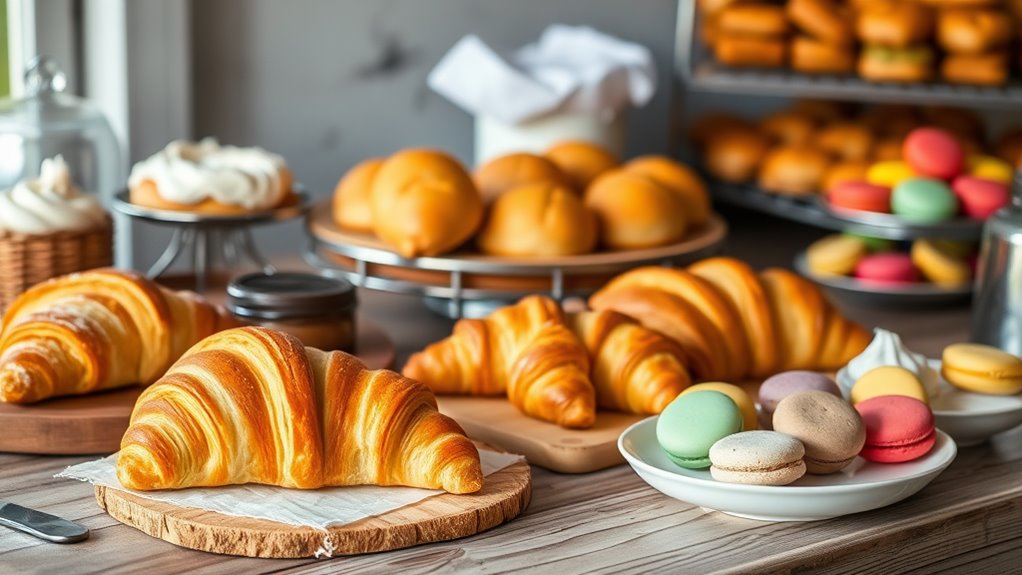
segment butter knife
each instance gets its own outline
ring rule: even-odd
[[[62,518],[8,502],[0,501],[0,524],[50,542],[59,543],[74,543],[88,539],[90,532],[86,527]]]

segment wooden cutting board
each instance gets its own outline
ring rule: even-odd
[[[617,439],[627,427],[645,418],[645,416],[599,411],[594,427],[583,430],[568,429],[524,415],[505,398],[497,397],[437,396],[440,411],[455,419],[473,439],[493,445],[514,453],[524,454],[530,463],[563,473],[586,473],[625,463],[617,447]]]
[[[71,455],[109,454],[118,450],[121,438],[127,428],[134,403],[142,390],[138,387],[129,387],[86,396],[58,398],[29,405],[14,405],[0,402],[0,452]],[[372,369],[393,367],[396,351],[393,342],[379,325],[359,317],[357,323],[359,348],[357,355]]]
[[[396,510],[351,524],[330,528],[327,533],[311,528],[296,527],[270,521],[229,516],[218,513],[176,506],[139,497],[119,490],[97,486],[95,492],[98,504],[113,517],[152,536],[182,547],[215,553],[268,558],[296,558],[322,556],[359,554],[385,551],[469,536],[494,527],[515,518],[528,506],[531,498],[531,473],[528,463],[521,461],[486,477],[483,490],[471,495],[441,494]],[[329,550],[324,549],[325,537],[329,537]]]

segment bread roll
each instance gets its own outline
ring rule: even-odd
[[[1003,52],[993,52],[988,54],[970,55],[964,55],[948,54],[941,64],[941,75],[946,81],[957,84],[988,86],[1000,86],[1007,83],[1009,76],[1009,60],[1007,54]]]
[[[728,34],[762,36],[780,36],[788,33],[789,27],[789,22],[782,7],[765,4],[737,4],[726,7],[718,13],[716,25],[718,32]]]
[[[814,141],[815,146],[840,160],[851,161],[863,161],[869,159],[874,141],[871,131],[864,125],[859,122],[835,122],[824,127],[816,135]]]
[[[810,142],[817,127],[816,122],[808,116],[788,110],[773,113],[763,118],[758,125],[760,129],[772,142],[784,145],[802,145]]]
[[[786,43],[782,38],[726,34],[720,31],[715,39],[714,52],[717,60],[722,64],[735,67],[778,68],[785,64],[787,49]]]
[[[534,154],[521,152],[508,154],[494,158],[478,167],[472,176],[485,204],[490,204],[503,193],[526,184],[545,182],[571,186],[571,183],[554,163],[548,158]]]
[[[864,47],[861,51],[858,66],[859,75],[871,81],[884,82],[916,83],[926,81],[932,77],[934,56],[932,47],[923,45],[902,49],[873,45]]]
[[[340,227],[356,231],[371,232],[373,228],[372,211],[370,199],[373,179],[384,162],[384,158],[371,158],[360,163],[349,170],[340,180],[335,189],[333,200],[333,217],[336,224]]]
[[[411,149],[396,153],[383,163],[373,180],[371,199],[374,229],[377,235],[403,257],[434,256],[450,251],[464,242],[478,229],[483,217],[483,201],[470,176],[458,161],[443,152],[426,149]]]
[[[852,72],[855,68],[855,52],[850,45],[829,43],[811,38],[799,36],[792,40],[791,51],[791,66],[794,70],[810,74],[842,74]]]
[[[830,0],[789,0],[787,4],[787,13],[792,22],[811,37],[823,43],[830,45],[850,45],[854,39],[852,21],[849,16],[840,5]]]
[[[679,195],[658,184],[651,178],[621,169],[616,169],[600,176],[586,190],[585,205],[597,213],[602,243],[613,250],[648,248],[678,242],[684,235],[689,225],[685,215],[685,206]]]
[[[957,55],[977,55],[1001,47],[1011,39],[1013,23],[1010,16],[1001,10],[979,9],[949,9],[941,12],[938,18],[937,33],[941,48]]]
[[[759,174],[759,185],[765,190],[787,195],[803,195],[815,193],[819,190],[824,175],[830,164],[830,160],[825,153],[814,148],[803,146],[789,146],[772,149],[764,158]]]
[[[496,255],[522,257],[562,256],[589,253],[595,248],[597,237],[596,217],[594,213],[585,207],[581,198],[568,188],[553,183],[533,183],[515,188],[499,196],[491,206],[489,215],[477,239],[480,249],[485,253]]]
[[[651,155],[638,157],[629,162],[624,166],[627,171],[645,176],[678,195],[684,204],[686,218],[693,228],[704,225],[710,217],[710,199],[705,184],[695,171],[685,165],[664,156]]]
[[[734,183],[741,183],[749,181],[754,177],[757,168],[768,148],[768,143],[765,136],[756,131],[750,130],[735,130],[724,132],[712,138],[708,143],[704,157],[707,169],[716,177],[724,181]]]
[[[576,191],[582,193],[591,182],[601,174],[617,166],[619,161],[610,151],[594,143],[578,140],[561,141],[546,151],[545,155],[561,172],[568,179]]]
[[[872,160],[877,162],[902,160],[902,151],[904,138],[900,137],[884,137],[876,141],[873,149]]]
[[[877,0],[867,4],[859,13],[856,24],[859,39],[865,43],[898,48],[905,48],[928,40],[932,32],[933,24],[932,12],[929,8],[911,1],[901,0],[890,1],[886,0]]]

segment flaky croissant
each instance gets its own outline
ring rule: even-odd
[[[368,370],[358,359],[342,352],[327,352],[305,347],[295,337],[264,328],[246,327],[219,332],[195,345],[158,381],[142,393],[132,414],[131,425],[123,437],[117,463],[117,477],[126,488],[145,490],[251,483],[306,489],[328,486],[371,484],[440,488],[452,493],[472,493],[482,488],[483,478],[478,451],[456,422],[438,412],[434,396],[425,386],[387,370]]]
[[[151,384],[193,344],[210,334],[238,324],[224,309],[207,303],[194,293],[169,291],[136,273],[111,269],[100,269],[56,278],[34,286],[14,301],[6,311],[0,333],[0,402],[29,403],[56,396],[77,395],[134,384]]]
[[[568,319],[573,331],[585,345],[592,362],[591,378],[595,387],[598,406],[607,409],[639,414],[657,415],[686,388],[691,384],[691,378],[684,364],[684,353],[677,343],[621,314],[607,310],[601,311],[588,311],[569,314]]]
[[[506,392],[511,402],[527,415],[573,428],[589,428],[595,421],[595,393],[589,378],[589,361],[584,347],[565,324],[559,305],[551,299],[540,296],[529,296],[514,305],[501,308],[483,320],[465,319],[458,321],[452,335],[413,355],[404,367],[403,374],[424,383],[439,394],[499,395]]]

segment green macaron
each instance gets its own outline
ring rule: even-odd
[[[662,411],[657,422],[656,432],[658,443],[673,462],[682,467],[690,469],[704,469],[710,467],[709,449],[717,441],[729,435],[742,431],[743,424],[742,413],[734,401],[726,395],[717,391],[699,391],[679,396]]]
[[[950,188],[944,181],[928,178],[910,178],[899,183],[893,190],[891,201],[892,212],[908,220],[921,223],[936,223],[952,218],[958,211],[958,200]]]

